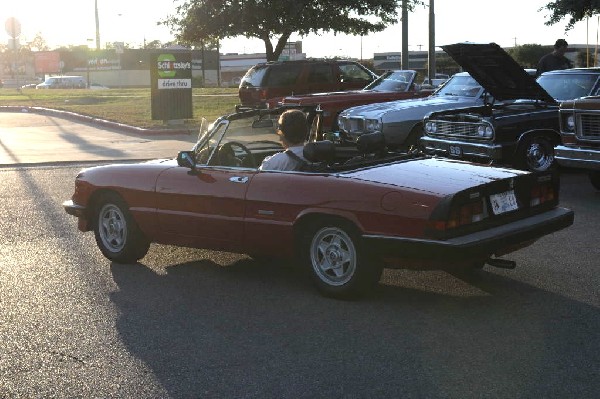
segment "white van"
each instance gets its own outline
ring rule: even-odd
[[[85,88],[88,86],[84,78],[80,76],[53,76],[48,78],[42,83],[36,85],[36,89],[64,89]]]

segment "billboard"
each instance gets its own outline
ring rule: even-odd
[[[34,53],[34,65],[36,74],[57,73],[61,73],[61,60],[60,53],[56,51],[43,51]]]

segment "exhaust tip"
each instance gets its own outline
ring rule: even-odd
[[[506,269],[515,269],[516,267],[516,262],[511,260],[504,259],[498,258],[489,258],[486,262],[488,265],[499,268]]]

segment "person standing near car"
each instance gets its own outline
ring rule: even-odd
[[[564,55],[568,47],[568,43],[563,39],[558,39],[554,45],[554,50],[550,53],[543,56],[539,61],[537,68],[536,76],[540,75],[544,72],[555,70],[559,70],[572,68],[573,66],[572,62]]]
[[[305,114],[299,110],[286,110],[279,118],[277,125],[277,131],[285,151],[275,154],[264,159],[259,169],[264,170],[273,170],[296,171],[301,170],[309,163],[303,156],[304,144],[307,136],[308,130],[307,122]]]

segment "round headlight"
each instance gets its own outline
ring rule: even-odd
[[[373,132],[380,131],[381,127],[380,126],[379,120],[375,119],[366,119],[365,122],[365,131],[368,132]]]
[[[485,125],[482,125],[478,126],[478,133],[479,137],[486,138],[491,138],[493,135],[493,129],[489,126]]]
[[[437,132],[437,126],[435,122],[427,122],[425,126],[425,130],[427,133],[431,133],[433,134]]]
[[[567,128],[571,131],[573,131],[575,128],[575,120],[574,115],[569,115],[567,118]]]

